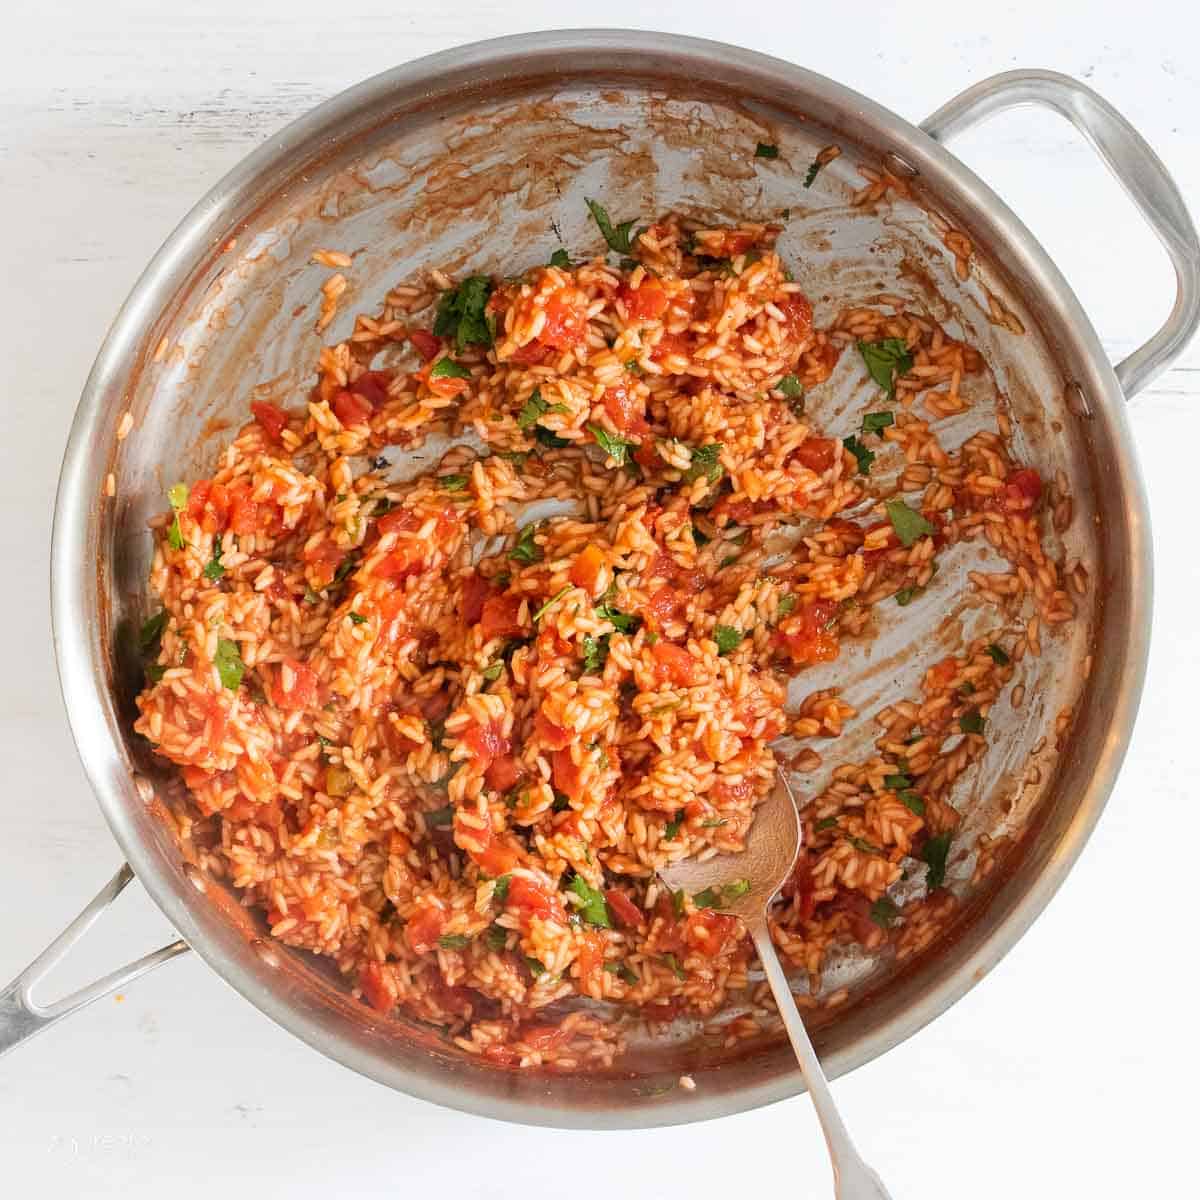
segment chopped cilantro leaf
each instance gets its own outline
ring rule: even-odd
[[[172,509],[177,512],[179,511],[187,504],[189,496],[189,489],[187,485],[183,483],[177,483],[169,488],[167,492],[168,500]]]
[[[211,581],[217,581],[225,574],[225,568],[221,561],[223,552],[222,545],[222,538],[220,534],[215,534],[213,541],[213,555],[203,570],[204,577]]]
[[[687,977],[686,973],[681,966],[674,953],[669,953],[662,956],[660,961],[670,968],[678,980],[685,980]]]
[[[984,719],[978,710],[972,710],[960,716],[959,721],[960,730],[965,734],[982,734],[984,729]]]
[[[924,589],[917,586],[910,586],[899,589],[895,594],[896,603],[900,606],[907,606],[917,597],[923,593]]]
[[[909,371],[913,365],[913,359],[903,338],[886,338],[876,342],[858,341],[857,346],[865,362],[871,377],[890,396],[894,395],[896,379]]]
[[[543,554],[541,549],[535,542],[535,525],[531,524],[523,527],[519,533],[517,540],[508,556],[512,560],[525,564],[529,564],[541,561]]]
[[[884,776],[883,783],[888,789],[897,791],[905,789],[911,786],[912,780],[907,774],[892,774]]]
[[[575,874],[569,885],[569,890],[584,902],[579,910],[584,920],[593,925],[605,928],[611,928],[611,922],[606,901],[602,892],[592,888],[582,876]]]
[[[571,590],[571,585],[568,584],[552,597],[545,602],[532,616],[532,621],[535,623],[560,600]]]
[[[498,679],[504,670],[504,664],[502,660],[496,660],[483,670],[482,677],[489,682]]]
[[[783,376],[776,387],[788,400],[803,397],[804,389],[796,375],[790,373]]]
[[[156,614],[147,619],[142,625],[139,634],[139,643],[142,655],[147,658],[156,658],[159,652],[162,634],[168,624],[168,613],[165,608]]]
[[[502,904],[506,901],[511,880],[511,874],[504,874],[496,879],[493,890],[492,897],[496,903]]]
[[[551,449],[562,448],[572,445],[570,439],[566,439],[559,436],[552,431],[538,424],[535,430],[535,438],[541,444]]]
[[[824,818],[815,823],[814,829],[819,832],[837,827],[837,819],[833,816]]]
[[[778,158],[779,152],[778,147],[773,144],[760,143],[756,145],[755,157],[767,159],[774,159]]]
[[[608,642],[610,635],[605,634],[598,638],[587,635],[582,639],[583,657],[583,674],[598,674],[603,670],[608,654]]]
[[[671,820],[665,825],[663,835],[663,840],[673,840],[677,838],[683,823],[683,817],[676,817]]]
[[[569,269],[571,264],[568,252],[563,248],[558,248],[551,256],[549,260],[549,265],[553,267]]]
[[[993,643],[986,646],[986,651],[996,664],[1002,666],[1008,665],[1011,660],[1009,655],[997,644]]]
[[[797,599],[795,595],[789,593],[781,597],[778,602],[777,609],[777,613],[780,618],[784,618],[793,611],[796,605]]]
[[[884,429],[894,425],[894,414],[890,411],[878,411],[865,414],[862,424],[863,434],[879,433]]]
[[[712,908],[727,907],[750,890],[750,883],[748,879],[734,880],[729,884],[707,888],[693,896],[693,903],[700,908]]]
[[[944,881],[951,838],[951,833],[944,833],[927,839],[921,857],[928,867],[926,878],[927,887],[931,891],[941,887]]]
[[[702,822],[700,828],[718,828],[728,824],[727,819],[709,819]]]
[[[532,975],[536,978],[544,974],[546,970],[545,966],[537,959],[531,956],[525,956],[524,960]]]
[[[902,500],[894,499],[886,502],[886,511],[897,537],[906,548],[912,546],[921,536],[935,533],[934,526],[920,513],[908,507]]]
[[[857,462],[858,473],[865,475],[869,474],[871,466],[876,456],[874,452],[865,447],[857,437],[852,435],[843,439],[843,446],[853,454]]]
[[[561,404],[550,405],[541,397],[540,388],[535,388],[521,409],[516,419],[517,426],[523,430],[528,430],[536,424],[541,416],[551,413],[568,414],[569,410],[565,405]]]
[[[638,977],[625,963],[607,962],[604,966],[604,970],[609,973],[616,974],[622,981],[631,986],[635,985],[639,982]]]
[[[488,929],[486,933],[486,941],[489,949],[497,952],[501,951],[505,948],[507,941],[507,930],[503,927],[493,923]]]
[[[684,916],[686,898],[682,888],[677,891],[671,892],[672,910],[677,921]]]
[[[454,809],[452,805],[447,805],[441,808],[424,813],[426,825],[435,828],[447,827],[452,824]]]
[[[734,650],[742,642],[744,635],[741,631],[733,627],[725,625],[716,625],[713,632],[719,655],[724,656]]]
[[[468,476],[461,474],[449,474],[451,475],[440,476],[437,481],[443,489],[453,492],[462,490],[466,488],[469,482]]]
[[[870,918],[874,923],[882,928],[889,928],[899,914],[899,908],[886,896],[878,899],[872,906],[870,910]]]
[[[454,950],[460,950],[464,948],[469,944],[470,938],[465,935],[457,934],[447,934],[439,937],[438,942],[440,948]]]
[[[595,612],[596,616],[609,622],[617,632],[628,633],[634,629],[638,622],[639,618],[621,611],[608,604],[596,605]]]
[[[691,456],[691,462],[683,477],[686,482],[692,482],[704,475],[710,483],[717,483],[724,472],[719,460],[722,444],[710,443],[693,449]]]
[[[353,624],[363,624],[367,623],[368,619],[367,617],[356,612],[350,612],[348,615]]]
[[[632,443],[617,435],[609,433],[599,425],[590,422],[586,428],[591,432],[597,443],[619,468],[625,464],[628,454],[628,448]]]
[[[222,686],[230,690],[236,691],[242,680],[245,668],[236,643],[226,639],[219,639],[214,660]]]
[[[923,816],[925,812],[925,804],[923,798],[916,792],[910,789],[906,789],[898,792],[898,797],[905,806],[918,816]]]
[[[807,190],[811,187],[824,164],[819,156],[813,160],[808,169],[802,186]]]
[[[874,854],[879,854],[883,852],[879,848],[857,837],[851,837],[847,839],[853,847],[865,853]]]
[[[486,306],[492,291],[492,281],[487,276],[470,276],[456,288],[444,293],[439,302],[433,329],[434,335],[441,338],[452,338],[459,353],[467,346],[474,344],[492,346],[493,335],[486,316]]]
[[[620,223],[614,227],[607,211],[598,201],[587,199],[586,204],[609,248],[618,254],[629,255],[633,250],[633,240],[631,233],[637,218]]]
[[[431,378],[440,378],[445,377],[463,379],[471,378],[470,370],[464,366],[447,357],[443,357],[434,364],[429,373]]]

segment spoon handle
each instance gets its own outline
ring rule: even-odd
[[[843,1122],[794,998],[786,975],[780,963],[765,918],[752,924],[750,930],[764,971],[803,1075],[826,1140],[834,1170],[835,1194],[838,1200],[890,1200],[890,1196],[879,1177],[860,1157]]]

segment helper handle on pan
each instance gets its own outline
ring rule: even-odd
[[[1116,376],[1127,398],[1132,397],[1175,359],[1200,325],[1200,238],[1176,185],[1159,157],[1127,120],[1094,91],[1067,76],[1046,70],[1013,70],[982,81],[950,100],[921,124],[921,130],[942,143],[993,114],[1015,106],[1033,104],[1048,108],[1065,117],[1084,135],[1132,199],[1166,249],[1176,273],[1177,293],[1173,310],[1156,334],[1116,366]]]
[[[188,950],[187,943],[178,940],[117,969],[102,978],[51,1004],[40,1005],[31,996],[32,989],[68,951],[133,878],[133,873],[127,864],[123,864],[114,877],[45,950],[0,993],[0,1056],[15,1046],[119,987],[132,981],[173,957]]]

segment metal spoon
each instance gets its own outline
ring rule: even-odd
[[[714,909],[740,917],[750,933],[799,1064],[825,1136],[833,1168],[836,1196],[841,1200],[891,1200],[879,1176],[860,1157],[841,1118],[773,944],[767,922],[767,907],[792,872],[801,843],[801,827],[794,799],[782,774],[771,796],[757,810],[743,853],[718,855],[703,862],[686,860],[663,869],[659,874],[674,891],[682,888],[693,895],[708,889],[715,898]],[[748,881],[748,890],[742,890],[742,881]]]

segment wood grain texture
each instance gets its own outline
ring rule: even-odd
[[[7,686],[0,690],[7,819],[0,843],[0,980],[15,974],[105,880],[120,860],[74,757],[55,681],[46,598],[50,521],[58,464],[78,393],[107,325],[144,264],[182,214],[236,161],[314,103],[377,70],[460,42],[527,29],[599,24],[670,28],[763,49],[829,74],[915,120],[984,75],[1019,65],[1054,67],[1085,79],[1117,105],[1160,151],[1195,210],[1200,203],[1200,77],[1195,66],[1196,8],[1180,0],[1143,7],[1092,2],[893,5],[873,0],[828,9],[770,2],[751,8],[697,0],[686,7],[461,1],[453,5],[222,0],[191,5],[66,1],[10,6],[0,47],[0,209],[9,238],[0,310],[6,348],[5,438],[0,439],[0,552]],[[1194,597],[1200,593],[1189,454],[1200,401],[1200,351],[1196,347],[1129,407],[1150,494],[1159,556],[1155,639],[1146,699],[1126,770],[1093,843],[1052,907],[993,976],[927,1031],[837,1086],[851,1126],[897,1196],[1167,1195],[1190,1170],[1189,1080],[1200,1066],[1191,1030],[1190,952],[1176,942],[1193,909],[1190,875],[1146,863],[1175,848],[1198,799],[1191,698],[1200,649]],[[195,1197],[262,1186],[283,1197],[384,1196],[419,1187],[459,1197],[550,1194],[729,1195],[775,1186],[796,1197],[830,1194],[818,1129],[803,1099],[706,1127],[619,1136],[552,1135],[469,1120],[385,1091],[324,1060],[273,1026],[191,956],[140,982],[126,999],[103,1001],[0,1063],[0,1129],[5,1195],[80,1196]],[[1126,199],[1071,130],[1042,113],[1007,113],[954,148],[1010,201],[1060,262],[1114,358],[1131,350],[1167,312],[1174,287],[1163,256]],[[135,885],[62,974],[64,985],[157,943],[170,931]],[[1127,948],[1141,944],[1140,959],[1161,990],[1152,1015],[1127,1027]]]

